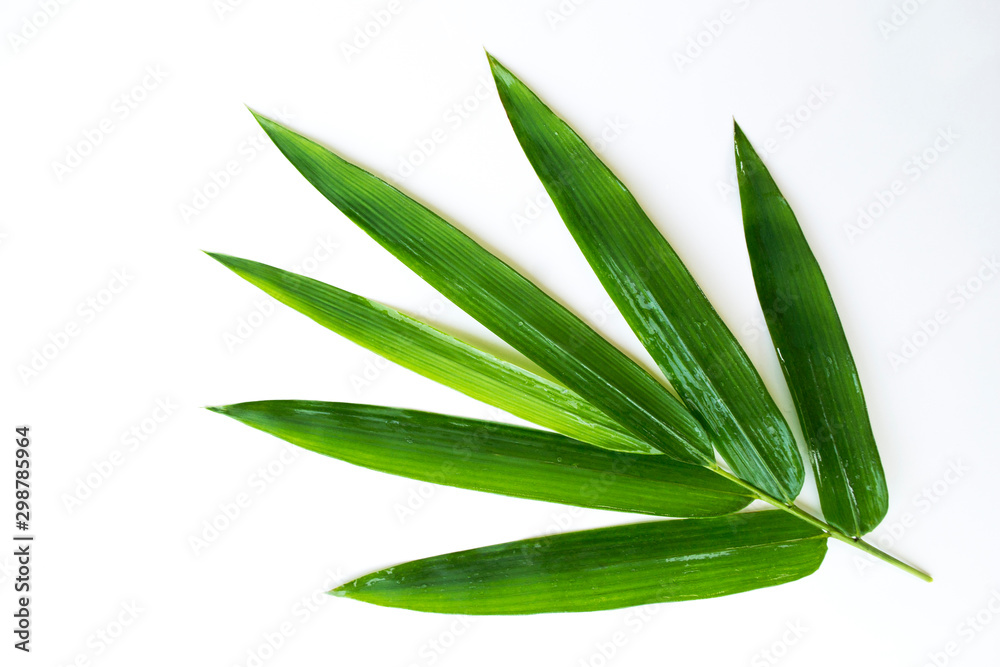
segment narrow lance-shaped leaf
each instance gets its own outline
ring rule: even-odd
[[[493,57],[489,59],[500,96],[518,140],[560,214],[593,269],[636,334],[688,406],[710,434],[717,449],[738,476],[765,491],[786,501],[794,500],[801,488],[805,471],[793,435],[750,360],[677,255],[628,190],[567,123],[558,117],[528,88]]]
[[[827,283],[792,210],[742,131],[735,125],[735,143],[740,193],[746,240],[759,300],[808,444],[824,516],[831,525],[855,537],[871,531],[886,514],[888,503],[887,487],[869,419],[857,370]]]
[[[432,612],[466,614],[527,614],[551,612],[603,610],[644,604],[716,597],[789,582],[811,574],[820,566],[826,551],[825,534],[781,511],[766,511],[715,518],[649,522],[535,538],[422,559],[374,572],[335,589],[332,593],[380,605]]]
[[[264,401],[208,408],[309,450],[372,469],[424,481],[518,497],[596,508],[666,516],[709,516],[733,512],[747,505],[752,498],[740,487],[699,466],[679,462],[664,456],[649,456],[606,451],[554,433],[493,422],[381,406],[305,401]]]
[[[594,445],[614,450],[660,454],[659,450],[633,436],[603,413],[566,388],[476,348],[389,307],[316,280],[253,261],[215,253],[209,255],[279,301],[308,316],[318,323],[396,363],[524,419]]]
[[[339,157],[327,149],[269,119],[255,114],[258,122],[289,161],[344,214],[441,293],[562,383],[644,440],[676,459],[704,464],[714,462],[711,446],[703,429],[678,400],[642,368],[542,290],[444,219],[377,177]]]

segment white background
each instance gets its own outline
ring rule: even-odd
[[[1000,281],[984,263],[999,251],[997,4],[988,1],[908,2],[893,27],[893,2],[569,2],[402,0],[386,21],[387,1],[70,2],[46,19],[38,1],[8,0],[0,13],[2,106],[0,292],[3,320],[3,489],[11,489],[14,425],[31,424],[34,441],[34,652],[12,650],[11,548],[1,549],[3,664],[62,665],[251,665],[262,649],[266,665],[925,665],[995,666],[1000,646],[1000,574],[996,516]],[[280,442],[200,407],[269,397],[359,401],[497,418],[488,407],[389,364],[282,307],[254,316],[261,294],[198,251],[216,250],[299,270],[473,336],[490,337],[341,216],[266,142],[243,103],[274,116],[402,185],[532,277],[648,367],[653,365],[612,307],[546,199],[520,151],[490,84],[485,45],[592,142],[659,224],[753,358],[791,420],[791,403],[761,321],[741,232],[731,145],[732,115],[760,150],[773,139],[767,163],[795,209],[830,282],[862,376],[892,495],[888,517],[872,538],[937,576],[931,586],[834,542],[819,573],[799,582],[728,598],[588,614],[464,619],[389,609],[323,596],[308,614],[300,601],[349,578],[400,561],[550,532],[625,522],[629,517],[417,484],[309,454],[291,459]],[[197,554],[190,542],[242,493],[251,502]],[[862,234],[849,235],[849,225],[898,179],[903,189]],[[445,138],[428,157],[414,152],[438,127]],[[120,618],[131,622],[110,645],[98,638]],[[375,14],[386,22],[367,43],[357,38]],[[264,642],[283,627],[292,631],[275,653]],[[89,154],[67,172],[57,165],[78,149]],[[13,503],[6,490],[1,511],[6,536]],[[131,428],[147,431],[134,449],[122,439]],[[937,313],[945,318],[927,337],[920,325]],[[926,150],[933,163],[915,171],[912,159]],[[240,171],[227,180],[217,175],[232,160]],[[800,502],[816,510],[810,480]],[[422,163],[404,178],[400,161]],[[99,144],[86,146],[106,118]],[[979,612],[983,626],[962,625]],[[106,302],[91,314],[88,298]],[[969,300],[955,290],[979,288]]]

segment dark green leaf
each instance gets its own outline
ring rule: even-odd
[[[768,511],[715,518],[661,521],[604,528],[507,543],[414,561],[375,572],[336,588],[332,593],[379,605],[424,611],[464,614],[528,614],[549,612],[602,610],[649,603],[711,598],[789,582],[811,574],[820,566],[826,551],[826,535],[781,511]]]
[[[660,454],[658,450],[632,436],[603,413],[566,388],[478,349],[384,305],[315,280],[263,264],[222,254],[209,253],[213,258],[278,300],[306,315],[323,326],[405,367],[524,419],[594,445],[614,450]]]
[[[518,140],[571,233],[620,311],[676,390],[713,439],[716,448],[738,476],[781,500],[792,501],[801,489],[805,472],[793,435],[748,357],[677,255],[628,190],[567,123],[560,119],[528,88],[495,59],[489,59],[500,96]]]
[[[531,282],[445,220],[385,182],[312,141],[258,114],[257,121],[291,163],[330,201],[362,229],[444,295],[554,377],[636,435],[676,459],[703,464],[715,462],[706,433],[683,405],[649,374]]]
[[[664,456],[647,456],[602,450],[555,433],[492,422],[381,406],[303,401],[263,401],[209,408],[304,448],[371,469],[425,481],[518,497],[596,508],[666,516],[709,516],[729,513],[745,507],[752,498],[740,487],[699,466],[679,462]]]
[[[856,366],[826,281],[792,211],[756,152],[737,125],[735,129],[736,156],[745,233],[758,296],[808,444],[825,518],[831,525],[854,536],[870,532],[887,512],[888,493]]]

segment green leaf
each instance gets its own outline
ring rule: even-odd
[[[675,461],[665,456],[647,456],[602,450],[555,433],[505,424],[381,406],[303,401],[264,401],[209,408],[306,449],[372,469],[434,483],[525,498],[596,508],[666,516],[707,516],[730,513],[747,506],[751,499],[743,489],[702,467]]]
[[[827,283],[790,207],[739,126],[735,124],[735,148],[746,240],[758,296],[807,440],[825,519],[833,526],[856,537],[872,530],[887,513],[888,491],[870,423],[858,373]]]
[[[374,572],[335,589],[332,593],[380,605],[432,612],[466,614],[526,614],[569,611],[592,611],[652,603],[716,597],[789,582],[811,574],[820,566],[826,551],[825,534],[778,510],[714,518],[648,522],[530,539],[422,559]]]
[[[518,141],[576,241],[620,311],[686,404],[707,430],[719,452],[738,476],[786,502],[796,498],[804,479],[803,464],[792,433],[747,356],[675,252],[624,185],[573,130],[499,62],[490,56],[490,63],[500,96]]]
[[[305,178],[357,225],[429,283],[434,288],[561,382],[645,441],[678,460],[714,465],[714,456],[704,430],[676,398],[643,369],[543,291],[444,219],[377,177],[339,157],[327,149],[269,119],[255,114],[259,123],[280,150]]]
[[[566,388],[476,348],[389,307],[316,280],[253,261],[215,253],[207,253],[212,257],[277,300],[299,311],[323,326],[400,365],[524,419],[594,445],[613,450],[661,454],[658,450],[631,435],[603,413]]]

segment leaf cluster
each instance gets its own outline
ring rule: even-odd
[[[759,301],[785,305],[763,311],[795,407],[817,482],[824,520],[809,515],[793,503],[803,487],[804,465],[793,432],[746,354],[671,246],[628,190],[579,135],[494,57],[488,56],[492,74],[516,139],[602,285],[669,382],[667,387],[546,292],[454,225],[388,183],[319,144],[260,114],[254,117],[290,163],[334,206],[425,281],[542,369],[535,373],[386,306],[319,281],[250,260],[214,253],[212,257],[272,297],[385,358],[539,426],[533,428],[383,406],[288,400],[261,401],[209,408],[313,452],[390,474],[510,496],[676,519],[547,536],[432,557],[373,572],[335,589],[332,593],[386,606],[461,614],[514,614],[592,610],[726,595],[800,579],[819,568],[831,536],[928,580],[928,576],[860,540],[882,520],[888,508],[888,492],[855,364],[826,281],[794,214],[739,126],[735,126],[735,151],[746,242]],[[772,511],[738,512],[756,499],[773,505]]]

